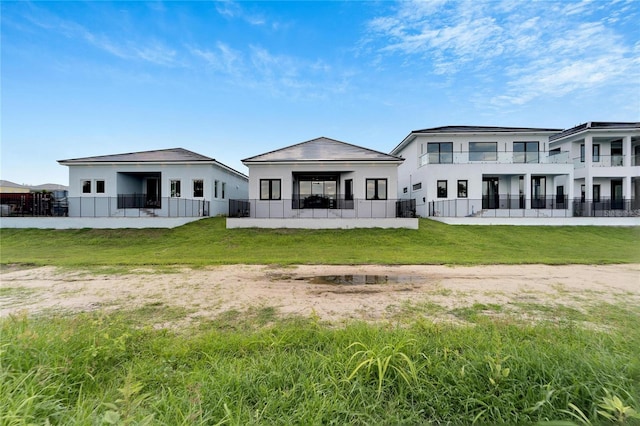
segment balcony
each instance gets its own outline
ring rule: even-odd
[[[481,164],[485,163],[494,164],[571,164],[571,160],[569,156],[569,152],[542,152],[502,151],[472,152],[464,151],[466,152],[446,152],[426,153],[419,157],[419,161],[420,167],[430,164]]]
[[[592,157],[592,167],[623,167],[624,165],[625,155],[598,155]],[[576,169],[585,167],[585,161],[584,157],[577,157],[573,159],[574,166]],[[637,156],[632,157],[632,165],[639,165]]]

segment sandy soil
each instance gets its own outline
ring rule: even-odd
[[[412,311],[411,307],[438,305],[436,317],[450,315],[450,310],[479,303],[506,306],[520,306],[524,304],[557,304],[579,309],[597,302],[624,303],[640,306],[640,265],[572,265],[556,266],[538,265],[453,267],[449,266],[385,266],[371,265],[347,266],[305,265],[295,266],[232,265],[195,269],[184,268],[136,269],[125,273],[106,273],[99,270],[70,270],[53,267],[23,268],[5,267],[0,273],[0,317],[23,312],[34,314],[55,311],[83,311],[142,307],[149,304],[187,308],[189,318],[212,318],[228,310],[245,311],[252,307],[276,307],[281,314],[316,315],[324,320],[337,321],[348,319],[381,320]],[[353,276],[354,285],[318,283],[317,277],[326,275]],[[392,282],[372,284],[373,276],[386,277]]]

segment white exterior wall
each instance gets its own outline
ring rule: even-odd
[[[397,163],[383,162],[326,162],[322,163],[289,163],[267,164],[249,164],[249,200],[260,200],[260,179],[281,179],[281,199],[291,199],[293,195],[293,173],[309,172],[314,173],[340,173],[340,180],[338,190],[338,194],[344,194],[345,180],[353,178],[353,195],[355,199],[366,199],[366,179],[372,178],[387,179],[387,199],[398,199],[397,190],[398,186],[397,173],[398,167]]]
[[[555,195],[557,186],[563,185],[565,193],[571,200],[573,188],[566,183],[572,181],[573,166],[568,159],[566,164],[544,163],[513,163],[492,161],[455,164],[458,159],[466,158],[466,154],[469,150],[469,142],[497,142],[498,159],[509,158],[513,148],[513,142],[538,142],[539,152],[549,151],[548,134],[515,134],[499,135],[477,134],[443,135],[434,134],[418,135],[397,154],[406,159],[398,168],[398,193],[401,198],[416,198],[418,216],[427,216],[427,203],[431,201],[457,199],[457,188],[458,180],[467,180],[467,200],[478,200],[482,198],[482,176],[495,176],[499,178],[499,194],[504,195],[519,195],[519,176],[525,176],[525,198],[531,198],[531,176],[546,176],[546,195]],[[427,153],[427,144],[431,142],[451,142],[453,147],[454,163],[438,164],[426,164],[420,168],[420,156]],[[437,198],[437,180],[447,180],[447,198]],[[413,185],[421,183],[421,189],[413,191]],[[403,192],[406,186],[407,192]]]
[[[163,209],[166,201],[171,195],[171,180],[181,180],[181,192],[180,197],[172,198],[172,201],[181,199],[210,201],[210,209],[209,214],[212,216],[228,214],[228,200],[232,198],[237,199],[248,198],[248,180],[241,176],[217,165],[209,163],[203,164],[174,164],[170,163],[160,164],[139,164],[109,164],[69,165],[69,185],[70,215],[74,210],[72,204],[80,197],[115,197],[119,194],[141,194],[146,192],[146,186],[139,182],[133,183],[122,173],[160,173],[160,196],[163,200]],[[193,180],[203,180],[204,189],[202,197],[194,197],[193,190]],[[92,184],[91,193],[82,193],[82,182],[86,180],[90,180]],[[96,183],[99,179],[105,182],[105,193],[96,193]],[[111,203],[109,207],[111,215],[115,215],[117,208],[116,203]],[[214,197],[214,184],[215,180],[219,181],[218,197]],[[225,195],[222,199],[221,184],[225,182]]]
[[[611,190],[611,180],[622,180],[623,190],[623,195],[626,200],[640,198],[640,159],[635,159],[634,154],[636,146],[640,145],[640,131],[636,129],[589,129],[584,131],[555,140],[550,143],[550,148],[560,148],[564,151],[570,151],[574,170],[573,195],[578,199],[581,195],[581,187],[585,184],[585,199],[590,200],[593,196],[593,189],[594,185],[600,185],[600,198],[607,198],[612,197]],[[611,142],[622,140],[622,149],[623,161],[622,165],[612,164],[611,151]],[[600,146],[599,161],[594,161],[592,147],[596,144]],[[584,161],[581,161],[581,147],[584,143]]]

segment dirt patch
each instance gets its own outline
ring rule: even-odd
[[[410,265],[402,266],[361,265],[355,266],[303,265],[295,266],[229,265],[199,269],[179,268],[151,268],[130,270],[125,274],[92,270],[71,270],[53,267],[5,268],[0,272],[0,317],[19,313],[38,314],[52,310],[77,312],[99,309],[126,309],[146,306],[151,304],[185,308],[191,318],[212,318],[231,310],[242,312],[255,307],[275,307],[283,315],[313,315],[328,321],[355,319],[374,321],[417,312],[437,318],[449,316],[461,308],[489,306],[491,311],[499,311],[501,307],[533,306],[554,304],[577,309],[599,302],[640,305],[640,265],[508,265],[463,267]],[[383,283],[356,281],[355,285],[318,283],[315,278],[329,275],[407,277],[411,279],[389,280]]]

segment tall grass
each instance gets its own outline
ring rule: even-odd
[[[111,230],[93,229],[71,230],[1,229],[2,249],[0,256],[0,263],[32,263],[38,265],[76,266],[99,265],[207,265],[240,263],[259,264],[301,264],[314,263],[337,264],[511,264],[518,263],[573,264],[640,263],[640,228],[578,227],[456,226],[451,226],[425,219],[420,221],[420,230],[391,229],[311,230],[225,229],[225,218],[209,218],[174,229],[119,229]]]
[[[467,326],[437,324],[418,319],[407,325],[350,323],[342,327],[328,326],[314,319],[280,318],[271,307],[244,317],[235,313],[185,328],[173,330],[152,328],[137,312],[94,313],[46,318],[11,317],[1,321],[0,424],[164,424],[168,425],[245,424],[527,424],[557,420],[582,424],[622,421],[633,424],[640,399],[640,309],[599,304],[594,310],[613,313],[590,330],[568,321],[541,323],[529,326],[480,316]]]

